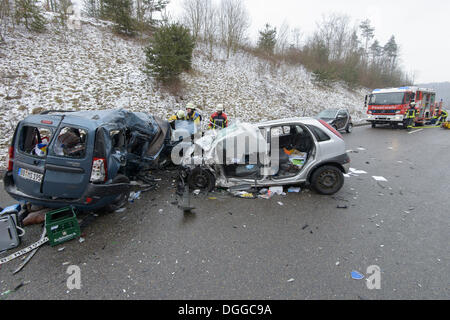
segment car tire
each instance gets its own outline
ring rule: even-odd
[[[187,179],[188,184],[191,191],[194,190],[198,190],[205,191],[209,192],[213,190],[215,186],[215,178],[212,173],[208,170],[204,169],[200,167],[197,167],[191,171],[188,176]]]
[[[107,212],[113,212],[119,209],[125,205],[128,202],[129,192],[124,192],[120,194],[113,200],[114,201],[103,208]],[[130,182],[129,178],[124,175],[117,175],[112,181],[113,185],[115,183],[128,183]]]
[[[347,134],[348,133],[352,133],[353,128],[353,124],[351,123],[349,123],[346,129]]]
[[[334,166],[329,165],[325,165],[315,170],[311,177],[310,181],[312,186],[314,190],[320,194],[325,195],[332,195],[338,192],[342,187],[344,183],[344,176],[341,170]]]
[[[372,122],[371,125],[372,128],[376,128],[376,123],[374,122]]]

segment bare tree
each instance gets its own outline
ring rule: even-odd
[[[227,50],[227,57],[228,59],[232,50],[236,50],[239,45],[243,42],[250,24],[249,21],[249,14],[242,0],[222,0],[220,6],[220,29],[221,39]]]
[[[292,47],[296,49],[300,49],[301,45],[302,34],[299,28],[293,28],[295,29],[291,30],[291,47]]]
[[[213,46],[216,40],[218,28],[218,22],[216,18],[218,9],[213,5],[211,0],[205,0],[204,11],[204,15],[203,28],[202,32],[204,41],[208,46],[208,55],[210,59],[212,59],[213,53]]]
[[[184,13],[182,19],[184,24],[191,30],[193,37],[197,40],[201,32],[204,23],[205,17],[205,11],[204,7],[207,1],[208,0],[184,0],[182,4],[183,10],[184,8]]]
[[[285,21],[284,21],[279,29],[276,42],[277,52],[283,55],[288,47],[288,40],[290,29],[289,24]]]

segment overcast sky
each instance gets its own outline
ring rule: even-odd
[[[251,21],[250,36],[255,42],[258,35],[258,30],[263,29],[264,25],[268,23],[279,28],[284,22],[288,23],[291,29],[298,27],[306,35],[311,34],[323,14],[338,13],[349,15],[356,24],[369,17],[375,30],[375,37],[383,46],[393,34],[400,48],[401,63],[405,71],[410,74],[414,71],[416,83],[450,81],[450,1],[446,0],[309,0],[279,0],[275,1],[253,0],[243,0],[250,14]],[[175,17],[181,13],[181,4],[183,0],[171,0],[167,10]]]

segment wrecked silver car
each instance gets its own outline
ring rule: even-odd
[[[323,120],[310,118],[294,118],[265,122],[254,125],[246,123],[237,123],[225,129],[218,131],[209,131],[202,137],[197,138],[191,147],[183,152],[183,156],[180,160],[183,170],[181,174],[191,189],[198,189],[210,191],[216,187],[233,188],[241,186],[262,187],[288,185],[310,184],[319,194],[330,195],[336,193],[341,189],[344,183],[344,178],[343,174],[348,172],[350,159],[346,152],[345,143],[340,133]],[[179,150],[174,150],[172,158],[178,154]]]
[[[31,115],[19,122],[12,139],[4,182],[5,190],[15,199],[49,207],[60,207],[71,205],[80,209],[96,209],[104,207],[112,211],[126,201],[131,188],[130,179],[145,170],[158,167],[170,161],[171,133],[169,122],[147,114],[120,109],[112,110],[67,112],[57,111],[45,112],[38,115]]]

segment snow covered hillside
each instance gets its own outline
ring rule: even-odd
[[[363,118],[363,101],[367,90],[361,89],[352,93],[339,84],[330,89],[316,87],[311,81],[311,75],[301,67],[282,65],[274,66],[245,52],[239,52],[227,60],[225,53],[221,48],[215,48],[215,58],[209,62],[201,45],[194,52],[193,71],[181,77],[186,86],[175,96],[161,89],[142,72],[145,56],[143,50],[145,43],[116,36],[102,23],[89,23],[83,22],[81,30],[62,32],[52,30],[42,34],[34,34],[19,28],[5,36],[6,43],[0,45],[0,165],[4,166],[8,145],[17,122],[29,114],[45,109],[102,109],[123,107],[133,111],[145,111],[165,118],[192,101],[201,108],[204,117],[208,117],[217,103],[223,103],[231,121],[238,119],[253,122],[258,120],[297,116],[311,116],[325,108],[336,107],[347,107],[356,119]]]

